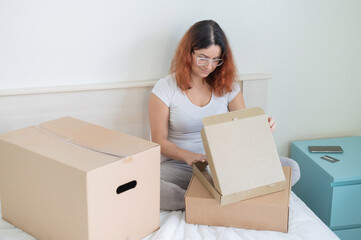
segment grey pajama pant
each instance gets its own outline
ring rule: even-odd
[[[184,197],[187,188],[193,173],[192,167],[188,165],[184,162],[175,160],[168,160],[168,161],[161,163],[160,203],[161,210],[182,210],[185,208]],[[291,167],[292,171],[292,187],[300,178],[300,170],[297,162],[289,158],[280,157],[281,165]]]

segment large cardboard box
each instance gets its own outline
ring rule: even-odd
[[[140,239],[159,228],[160,168],[160,148],[157,144],[68,117],[64,117],[35,126],[25,128],[0,135],[0,180],[2,213],[3,219],[13,224],[39,239],[66,240],[101,240]]]
[[[283,190],[286,188],[286,183],[277,151],[268,123],[268,118],[261,108],[251,108],[207,117],[203,119],[204,128],[202,129],[201,134],[211,173],[212,182],[207,177],[202,164],[198,163],[193,165],[194,172],[202,183],[221,205],[229,204],[235,202]]]
[[[244,228],[258,230],[268,230],[284,232],[288,232],[289,202],[290,191],[291,167],[283,167],[284,173],[286,177],[287,188],[285,190],[270,194],[222,206],[216,201],[203,185],[197,177],[193,175],[185,196],[186,214],[186,223],[196,224],[220,226]]]

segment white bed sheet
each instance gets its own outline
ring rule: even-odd
[[[296,196],[292,191],[290,201],[289,224],[289,230],[287,234],[273,231],[260,231],[226,227],[219,227],[202,225],[188,224],[185,221],[185,211],[161,211],[160,216],[160,229],[144,238],[144,240],[181,240],[185,239],[190,240],[262,240],[310,240],[335,240],[339,239],[297,196]],[[21,230],[8,223],[0,218],[0,240],[33,240],[36,239]]]

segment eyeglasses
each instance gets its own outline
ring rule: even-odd
[[[193,51],[192,53],[196,56],[197,56],[197,60],[197,65],[202,66],[207,66],[210,62],[212,67],[216,67],[221,65],[223,64],[223,60],[221,59],[211,59],[200,57],[198,57]]]

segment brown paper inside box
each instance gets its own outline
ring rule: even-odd
[[[129,239],[140,239],[159,228],[160,154],[160,148],[157,144],[138,138],[104,128],[69,117],[65,117],[38,125],[17,130],[0,135],[0,180],[2,215],[5,220],[24,230],[38,239],[68,240]]]
[[[289,205],[291,171],[291,167],[282,167],[287,180],[286,183],[286,189],[278,192],[250,199],[222,206],[217,202],[200,181],[197,176],[193,175],[185,196],[186,214],[186,223],[196,224],[220,226],[244,228],[258,230],[267,230],[284,232],[288,232]]]
[[[203,119],[204,128],[202,129],[201,134],[209,165],[213,184],[206,178],[206,171],[203,171],[205,166],[201,164],[193,164],[193,170],[199,179],[219,203],[223,205],[279,191],[286,189],[286,183],[282,168],[272,134],[269,128],[268,119],[264,112],[261,108],[251,108],[249,109],[236,111],[207,117]]]

